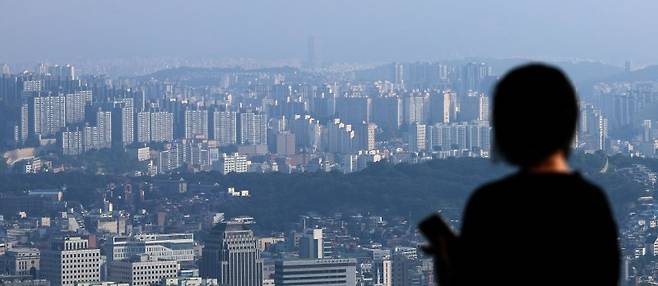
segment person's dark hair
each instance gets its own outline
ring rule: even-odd
[[[535,63],[522,66],[514,69],[505,75],[498,83],[494,91],[492,121],[494,156],[499,156],[506,161],[523,168],[533,166],[540,163],[553,153],[561,149],[567,156],[576,130],[578,115],[578,103],[574,88],[564,73],[557,68],[542,64]]]

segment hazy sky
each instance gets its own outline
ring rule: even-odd
[[[159,57],[192,57],[276,59],[305,58],[307,37],[314,34],[320,61],[382,62],[396,60],[432,60],[475,56],[496,57],[588,58],[621,65],[626,58],[641,63],[658,62],[658,1],[650,0],[431,0],[182,0],[60,0],[54,1],[0,0],[0,62],[78,59],[84,58]]]

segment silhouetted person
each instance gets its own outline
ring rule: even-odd
[[[575,90],[563,73],[556,68],[539,64],[531,64],[514,69],[499,81],[494,94],[492,119],[494,155],[519,169],[516,173],[477,189],[469,200],[464,213],[461,232],[458,237],[444,235],[434,245],[439,278],[448,279],[442,284],[461,285],[618,285],[620,263],[616,227],[605,193],[568,167],[567,159],[577,125],[578,107]]]

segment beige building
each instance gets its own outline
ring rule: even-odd
[[[0,265],[2,268],[0,272],[5,272],[10,275],[29,276],[36,278],[40,268],[40,253],[38,249],[34,248],[14,248],[6,251],[5,255],[0,256]]]
[[[73,286],[78,283],[89,282],[96,282],[100,281],[100,262],[101,258],[99,249],[89,248],[89,240],[79,237],[67,237],[62,240],[57,241],[53,243],[51,248],[42,252],[41,267],[41,272],[43,277],[51,282],[51,285]]]
[[[180,264],[176,261],[172,261],[168,260],[164,261],[160,261],[147,255],[140,255],[132,257],[130,260],[120,261],[115,261],[110,264],[109,271],[109,281],[128,283],[133,286],[141,286],[158,285],[164,280],[170,278],[177,278],[180,268]]]

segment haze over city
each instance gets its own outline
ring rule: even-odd
[[[0,286],[444,286],[455,271],[440,271],[439,258],[455,258],[454,253],[493,258],[495,262],[481,264],[523,284],[538,277],[559,279],[562,267],[580,275],[584,286],[604,281],[625,286],[658,284],[658,99],[658,2],[649,0],[534,0],[234,0],[116,0],[0,1]],[[440,253],[432,236],[418,230],[420,221],[440,215],[429,230],[440,230],[447,242],[461,241],[457,250]],[[548,263],[547,255],[570,261],[538,268],[535,259]],[[478,212],[480,234],[473,236],[473,204]],[[503,197],[494,190],[506,181]],[[497,263],[503,256],[517,267]],[[466,275],[479,280],[489,275]]]
[[[3,38],[0,47],[0,62],[46,61],[148,57],[251,58],[264,60],[297,59],[304,57],[307,36],[316,37],[319,59],[324,62],[341,62],[378,63],[394,61],[443,60],[470,57],[560,59],[591,59],[621,66],[627,59],[642,65],[658,62],[658,39],[653,37],[658,21],[654,13],[658,8],[658,2],[647,0],[617,1],[610,0],[558,1],[529,1],[517,0],[495,1],[450,1],[418,0],[413,2],[398,0],[323,0],[187,1],[99,1],[66,0],[62,1],[1,1],[0,6],[0,34]]]

